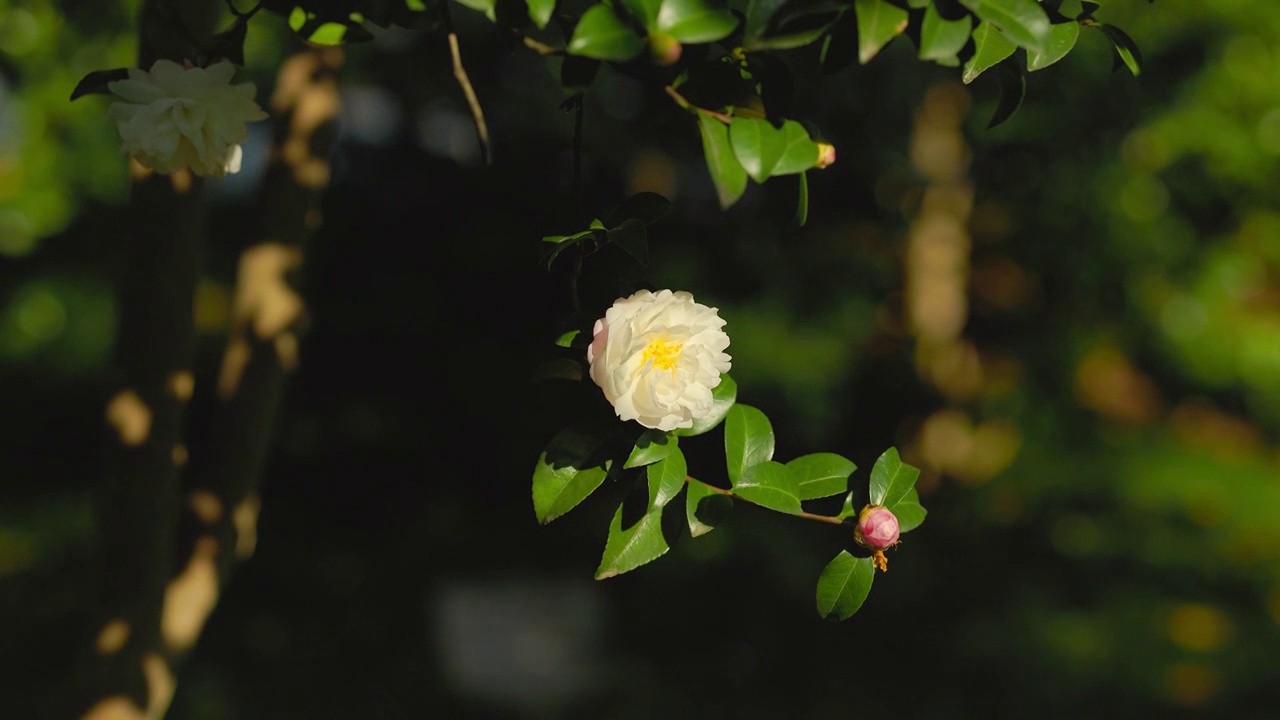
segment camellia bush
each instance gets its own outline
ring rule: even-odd
[[[988,126],[1008,120],[1023,102],[1027,74],[1048,69],[1072,51],[1082,33],[1101,32],[1113,49],[1115,68],[1138,75],[1141,59],[1130,36],[1107,22],[1099,3],[1077,0],[622,0],[576,2],[548,0],[265,0],[260,3],[148,1],[140,9],[140,59],[135,67],[103,68],[84,76],[70,96],[108,95],[102,123],[114,123],[134,181],[133,203],[146,211],[122,306],[122,339],[116,355],[124,377],[106,412],[119,440],[111,455],[114,508],[151,500],[187,462],[178,429],[192,391],[190,309],[201,234],[200,185],[240,171],[249,123],[270,122],[274,132],[264,237],[242,254],[229,343],[218,382],[220,446],[207,465],[184,469],[198,478],[177,531],[158,515],[148,531],[104,521],[142,548],[182,534],[188,558],[170,578],[168,556],[116,558],[130,569],[109,603],[97,646],[100,654],[134,653],[149,680],[191,648],[235,560],[252,551],[253,488],[263,463],[263,442],[284,375],[296,362],[301,301],[288,280],[301,263],[315,198],[327,183],[335,56],[323,48],[370,39],[379,27],[408,26],[446,36],[459,92],[466,101],[483,159],[492,158],[492,137],[462,58],[454,13],[482,13],[515,51],[540,55],[561,80],[564,110],[575,117],[572,215],[592,219],[577,226],[550,227],[527,243],[541,249],[541,267],[566,275],[573,306],[538,377],[594,387],[597,408],[555,433],[533,466],[532,505],[539,523],[557,520],[606,486],[622,496],[606,532],[597,580],[634,570],[666,554],[676,534],[706,535],[740,502],[809,521],[815,531],[840,533],[846,545],[817,577],[816,604],[821,617],[844,620],[859,610],[902,535],[920,527],[927,514],[914,487],[919,472],[888,447],[865,473],[838,453],[789,454],[776,446],[773,424],[761,409],[737,401],[740,388],[731,376],[734,319],[696,300],[701,288],[654,288],[647,280],[650,226],[667,212],[669,201],[651,192],[616,198],[613,207],[583,207],[582,103],[603,63],[668,99],[689,137],[697,139],[721,209],[736,204],[751,184],[794,175],[794,226],[804,226],[808,215],[808,174],[829,167],[843,156],[807,118],[793,113],[803,76],[871,62],[888,43],[913,44],[919,60],[949,68],[966,84],[990,71],[999,78],[1000,98]],[[263,23],[282,23],[308,44],[280,68],[281,81],[269,103],[236,77],[248,35]],[[724,466],[691,467],[684,451],[693,445],[722,443]],[[842,496],[841,512],[821,515],[805,503]],[[149,619],[159,613],[157,638],[131,632]],[[106,694],[126,671],[105,670],[100,684]],[[161,714],[167,698],[151,698]]]

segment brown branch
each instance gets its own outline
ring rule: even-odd
[[[490,164],[492,156],[489,134],[483,111],[462,61],[458,39],[456,33],[450,31],[447,36],[452,60],[454,76],[463,92],[474,122],[483,160],[486,165]]]
[[[731,499],[749,503],[760,507],[764,507],[729,490],[705,483],[689,476],[685,476],[686,483],[697,482],[712,491],[727,497]],[[836,525],[845,525],[847,524],[843,519],[832,516],[826,516],[802,511],[797,513],[783,513],[796,517]]]

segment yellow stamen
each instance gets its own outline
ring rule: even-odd
[[[683,343],[674,343],[664,340],[656,340],[649,343],[643,351],[642,358],[645,362],[652,361],[654,369],[669,370],[674,368],[683,347]]]

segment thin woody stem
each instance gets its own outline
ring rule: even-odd
[[[678,92],[674,86],[669,85],[664,88],[667,95],[671,97],[680,107],[689,111],[706,115],[726,124],[730,124],[733,118],[728,114],[699,107],[694,105]]]
[[[491,163],[491,149],[489,132],[482,108],[461,57],[458,37],[453,28],[448,3],[441,3],[442,19],[447,36],[450,52],[454,77],[463,93],[472,117],[480,147],[483,163],[487,165]]]
[[[690,483],[697,482],[715,493],[728,497],[732,499],[741,501],[761,507],[765,507],[732,492],[732,491],[714,486],[697,480],[689,476],[685,476],[686,483]],[[835,525],[847,525],[845,521],[837,517],[827,516],[805,512],[787,513],[793,516]]]

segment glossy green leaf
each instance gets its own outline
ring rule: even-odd
[[[662,533],[661,523],[663,508],[685,487],[686,461],[679,450],[673,448],[667,458],[646,469],[647,491],[647,506],[643,515],[630,527],[623,527],[624,504],[619,506],[613,518],[600,565],[597,570],[596,580],[604,579],[636,568],[665,554],[669,548]]]
[[[836,517],[842,520],[856,515],[858,511],[853,506],[854,491],[850,491],[846,496],[843,503],[841,512]]]
[[[996,110],[987,125],[987,129],[993,128],[1010,118],[1020,106],[1026,94],[1026,80],[1024,75],[1008,63],[1003,63],[997,67],[996,71],[1000,84],[1000,95]]]
[[[711,0],[663,0],[657,16],[657,28],[684,43],[704,43],[719,40],[731,34],[738,24],[738,20],[727,8]]]
[[[798,483],[795,476],[786,466],[771,460],[747,466],[733,485],[733,492],[740,497],[755,504],[777,511],[792,514],[802,512]]]
[[[526,0],[529,17],[539,29],[544,28],[548,23],[555,9],[556,0]]]
[[[928,511],[920,504],[918,492],[914,487],[902,500],[889,509],[898,519],[900,533],[906,533],[919,527],[923,523]]]
[[[745,470],[754,465],[771,460],[774,452],[775,438],[770,422],[763,412],[751,406],[739,403],[732,406],[727,412],[725,422],[725,444],[728,476],[735,485]]]
[[[896,449],[891,447],[878,458],[872,469],[870,483],[870,500],[872,504],[892,508],[908,494],[914,486],[920,472],[917,468],[902,462]]]
[[[483,13],[490,21],[496,21],[496,12],[497,0],[455,0],[460,4],[464,6]]]
[[[847,551],[841,551],[824,569],[818,581],[816,597],[818,614],[825,619],[844,620],[850,617],[863,605],[873,583],[875,570],[870,557],[862,558],[855,558]]]
[[[656,430],[650,429],[643,432],[623,466],[628,469],[655,463],[667,457],[677,448],[678,439],[670,434]]]
[[[798,173],[814,167],[818,158],[819,148],[799,123],[788,120],[779,128],[775,128],[768,120],[740,117],[734,117],[729,129],[729,135],[734,154],[748,174],[760,184],[772,176]]]
[[[621,20],[611,7],[600,4],[591,7],[584,13],[575,30],[566,49],[571,54],[600,60],[625,61],[639,54],[644,46],[644,41],[628,26]]]
[[[658,30],[657,18],[662,5],[663,0],[620,0],[626,9],[651,33]]]
[[[848,478],[856,469],[856,464],[844,457],[834,453],[816,453],[802,456],[788,462],[786,466],[797,480],[800,500],[808,500],[832,496],[848,491]]]
[[[683,437],[700,435],[707,432],[720,424],[729,410],[736,402],[737,387],[736,383],[728,374],[721,376],[720,384],[712,390],[713,404],[711,411],[705,416],[694,420],[691,428],[674,430],[674,434]]]
[[[73,101],[88,94],[112,94],[108,86],[110,82],[128,79],[128,68],[117,68],[117,69],[94,71],[89,73],[81,79],[73,90],[69,100]]]
[[[747,182],[747,174],[734,154],[730,143],[728,126],[704,113],[698,113],[699,124],[703,145],[705,160],[718,194],[721,207],[726,209],[739,199],[745,190]]]
[[[686,484],[687,464],[683,453],[677,448],[673,446],[669,453],[663,460],[648,466],[646,471],[652,494],[650,507],[657,508],[665,507],[680,491]]]
[[[1075,22],[1066,22],[1052,26],[1048,42],[1043,51],[1028,50],[1027,57],[1027,71],[1036,71],[1047,67],[1057,62],[1067,55],[1074,47],[1078,39],[1080,26]]]
[[[732,508],[732,500],[703,483],[691,478],[687,483],[688,487],[686,495],[686,515],[691,537],[698,537],[711,531],[720,520],[721,516]]]
[[[1006,38],[1018,46],[1037,51],[1043,51],[1049,43],[1051,28],[1049,17],[1036,0],[960,0],[962,4],[974,11],[980,20],[990,23],[1005,33]]]
[[[948,20],[942,17],[935,6],[931,4],[926,8],[920,31],[919,59],[959,64],[955,57],[968,42],[972,28],[972,16],[966,14],[958,20]]]
[[[650,509],[633,525],[627,528],[622,527],[623,508],[620,504],[612,520],[601,561],[594,578],[603,580],[634,569],[654,560],[666,553],[670,549],[661,532],[662,508]]]
[[[1140,76],[1142,60],[1140,52],[1136,44],[1130,36],[1122,30],[1112,25],[1101,24],[1096,26],[1100,28],[1111,43],[1116,54],[1116,68],[1122,64],[1128,68],[1134,77]]]
[[[536,516],[541,523],[548,523],[574,508],[599,487],[606,476],[606,469],[595,461],[594,455],[599,446],[598,439],[571,427],[556,435],[540,457],[533,474],[532,496]]]
[[[855,0],[854,6],[857,24],[860,63],[866,64],[890,41],[905,30],[908,24],[908,12],[884,0]]]
[[[558,337],[555,343],[558,346],[566,348],[572,347],[574,340],[582,333],[577,328],[564,333]]]
[[[975,44],[975,53],[964,65],[962,80],[965,84],[970,83],[982,73],[1010,56],[1015,52],[1017,46],[1008,39],[990,23],[982,21],[974,31],[972,36]]]

